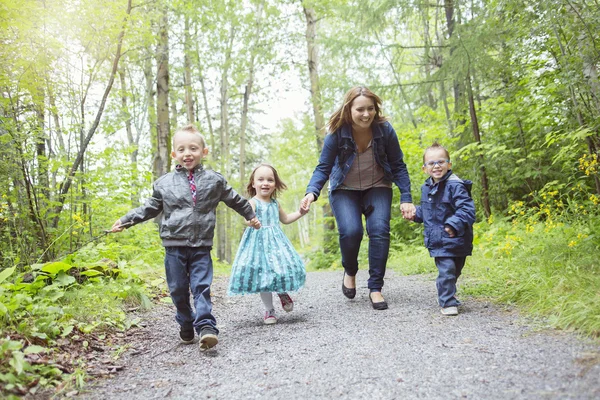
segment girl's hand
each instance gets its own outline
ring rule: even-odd
[[[111,229],[111,233],[112,231],[114,233],[123,231],[125,229],[124,225],[123,227],[119,218],[118,220],[116,220]]]
[[[303,209],[302,204],[299,209],[299,212],[301,216],[302,216],[306,215],[309,211],[309,209],[304,208]]]
[[[256,229],[260,229],[261,228],[261,224],[257,217],[255,217],[248,221],[248,225]]]
[[[300,211],[302,215],[306,214],[310,209],[310,206],[313,201],[314,203],[315,198],[314,194],[310,193],[309,193],[305,195],[300,204]]]
[[[414,220],[414,219],[416,212],[416,208],[413,203],[402,203],[401,206],[400,206],[403,218],[410,220]]]

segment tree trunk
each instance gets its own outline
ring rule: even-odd
[[[220,101],[220,116],[221,120],[220,135],[220,160],[221,171],[225,176],[229,176],[229,113],[228,102],[229,90],[228,75],[231,62],[231,53],[236,32],[233,24],[230,29],[228,44],[225,53],[225,57],[221,76]],[[231,261],[231,244],[228,239],[228,230],[230,223],[230,218],[227,207],[220,206],[217,211],[217,235],[218,243],[217,256],[219,260]]]
[[[243,98],[241,121],[240,128],[240,189],[243,190],[246,180],[245,172],[246,164],[245,155],[246,134],[248,119],[249,100],[252,92],[254,80],[256,53],[258,47],[262,24],[263,6],[262,2],[257,5],[255,16],[254,44],[250,50],[250,57],[248,71],[248,79],[246,83]]]
[[[192,123],[196,122],[193,91],[192,88],[192,79],[190,55],[191,51],[191,39],[189,29],[190,29],[189,16],[185,15],[184,40],[184,77],[185,95],[185,99],[188,123]]]
[[[469,109],[473,133],[475,141],[480,145],[481,143],[481,139],[474,99],[471,82],[470,70],[467,74],[466,84],[469,104]],[[482,188],[482,201],[486,218],[491,217],[491,211],[489,197],[489,191],[488,180],[483,153],[478,155],[480,167]]]
[[[136,147],[130,154],[131,167],[130,170],[130,178],[129,178],[131,190],[130,199],[132,207],[133,208],[139,207],[139,200],[137,195],[135,192],[135,183],[137,172],[137,157],[138,153],[137,144],[134,138],[132,130],[131,115],[128,110],[128,105],[127,96],[128,92],[126,82],[124,69],[120,69],[119,73],[121,88],[121,101],[122,109],[121,113],[125,125],[128,142],[129,147]]]
[[[315,133],[318,149],[322,150],[325,134],[325,123],[323,113],[318,71],[318,47],[316,42],[317,28],[317,17],[314,9],[303,7],[304,12],[306,19],[306,37],[308,57],[308,65],[311,88],[311,99],[313,110],[315,125]],[[335,233],[335,226],[331,209],[329,203],[325,203],[322,208],[324,219],[323,227],[324,231],[324,252],[328,253],[333,251],[336,246]]]
[[[168,11],[165,7],[160,23],[158,36],[159,40],[157,48],[157,138],[156,142],[157,146],[153,166],[153,171],[155,180],[169,171],[170,167],[169,147],[170,130],[169,107],[169,48],[168,25]]]

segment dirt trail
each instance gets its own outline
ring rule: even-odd
[[[295,310],[287,314],[277,307],[279,322],[271,326],[264,325],[261,318],[262,306],[258,296],[226,297],[226,278],[216,279],[214,286],[214,311],[221,331],[219,345],[212,351],[200,354],[197,345],[177,344],[178,332],[171,307],[161,307],[143,315],[147,325],[135,338],[122,362],[124,370],[107,379],[95,383],[79,396],[86,399],[257,399],[261,398],[300,399],[350,399],[369,398],[392,399],[600,399],[600,345],[568,333],[535,329],[517,315],[481,301],[463,298],[464,305],[458,317],[442,317],[436,302],[434,278],[430,276],[402,276],[389,272],[383,291],[391,308],[378,312],[371,308],[367,295],[365,271],[359,272],[357,297],[348,301],[341,292],[342,271],[308,273],[306,287],[294,296]]]

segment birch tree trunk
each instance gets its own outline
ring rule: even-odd
[[[138,197],[135,193],[135,182],[137,173],[137,154],[138,156],[137,142],[133,135],[131,119],[131,115],[128,110],[128,104],[127,97],[128,91],[126,82],[124,69],[120,69],[119,73],[121,88],[121,95],[122,117],[124,121],[128,141],[128,145],[135,148],[130,155],[131,168],[130,169],[130,185],[132,189],[130,197],[132,208],[135,208],[139,206],[139,201]]]
[[[246,163],[245,156],[246,158],[245,150],[246,134],[248,119],[249,100],[252,93],[255,72],[256,52],[258,48],[262,24],[263,7],[263,3],[261,2],[257,4],[257,8],[255,14],[255,22],[254,37],[255,41],[250,51],[250,57],[248,71],[248,79],[246,83],[243,98],[242,113],[241,117],[240,132],[240,188],[243,189],[245,185],[246,179],[245,173]]]
[[[228,79],[229,69],[231,65],[231,54],[236,31],[234,26],[231,24],[228,43],[225,53],[225,57],[221,76],[220,99],[220,116],[221,120],[220,135],[220,160],[221,171],[226,177],[229,176],[229,160],[230,156],[229,147],[229,117],[228,98],[229,86]],[[228,239],[228,229],[231,221],[229,212],[227,207],[221,206],[217,208],[217,235],[218,243],[217,256],[219,260],[231,261],[231,244]]]
[[[323,148],[324,138],[326,134],[325,129],[325,123],[322,108],[322,99],[321,95],[318,71],[318,46],[316,42],[317,28],[317,19],[315,10],[311,8],[302,7],[306,18],[306,37],[308,57],[308,65],[311,88],[311,99],[313,110],[315,125],[315,133],[317,144],[320,151]],[[335,234],[335,226],[330,206],[327,202],[322,208],[324,219],[323,227],[324,231],[324,251],[327,253],[332,252],[336,245]]]
[[[168,11],[166,7],[160,20],[157,51],[157,138],[156,142],[157,146],[153,166],[154,180],[169,171],[170,167],[169,147],[170,130],[169,107],[169,47],[168,24]]]
[[[185,15],[184,38],[184,77],[185,95],[185,99],[188,123],[193,123],[196,121],[195,112],[194,99],[192,87],[192,79],[190,54],[191,52],[191,39],[189,29],[190,29],[189,16]]]

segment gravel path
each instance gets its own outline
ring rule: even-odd
[[[359,272],[357,297],[348,301],[341,292],[342,271],[308,273],[306,287],[294,295],[295,309],[287,315],[277,304],[279,323],[269,326],[262,324],[260,296],[226,297],[226,278],[218,278],[214,285],[214,310],[221,332],[218,347],[206,353],[199,353],[197,345],[177,344],[178,332],[172,307],[161,307],[143,316],[147,325],[133,340],[130,350],[121,361],[125,366],[123,371],[93,384],[79,397],[87,399],[260,399],[361,399],[596,399],[600,398],[600,345],[568,333],[537,329],[510,312],[484,302],[463,298],[464,305],[458,317],[441,316],[437,303],[433,276],[401,276],[388,271],[384,294],[391,308],[378,312],[371,308],[367,295],[365,270]]]

